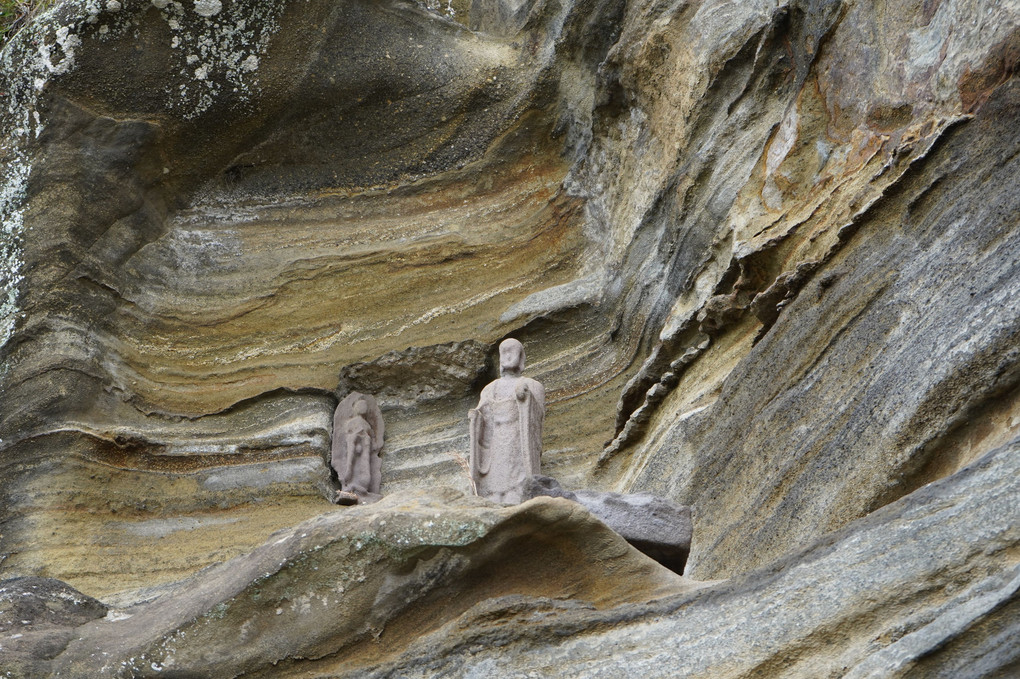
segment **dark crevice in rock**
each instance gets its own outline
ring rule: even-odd
[[[543,496],[565,498],[582,505],[595,516],[642,553],[681,576],[691,549],[691,508],[677,505],[664,498],[642,493],[626,494],[588,490],[571,491],[563,488],[555,478],[537,474],[525,480],[522,487],[522,496],[527,499]]]

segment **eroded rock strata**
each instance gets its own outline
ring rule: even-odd
[[[355,674],[394,656],[409,640],[478,605],[541,606],[553,611],[579,607],[603,609],[698,588],[638,553],[574,502],[546,497],[518,507],[496,508],[490,503],[447,490],[428,497],[419,492],[395,494],[372,506],[336,509],[272,535],[268,542],[251,553],[209,568],[187,580],[145,594],[149,601],[112,610],[102,619],[77,627],[69,644],[48,669],[58,676],[234,676],[265,671],[270,674],[312,671],[326,676],[340,670]]]
[[[1016,440],[1020,433],[1020,82],[1020,4],[1014,0],[677,2],[602,0],[507,2],[69,0],[36,17],[0,53],[0,360],[0,578],[33,577],[71,609],[0,639],[24,675],[145,672],[139,653],[163,667],[174,630],[204,629],[207,652],[174,646],[180,672],[240,672],[252,676],[465,676],[503,669],[514,674],[688,676],[1007,676],[1018,671],[1017,575],[1020,508]],[[573,488],[656,494],[693,508],[694,538],[684,578],[599,599],[613,587],[600,547],[642,573],[660,572],[579,509],[543,499],[512,511],[466,500],[467,411],[494,373],[494,346],[511,334],[528,346],[528,373],[547,387],[543,470]],[[252,597],[263,561],[306,554],[295,527],[328,525],[334,542],[359,533],[388,544],[364,569],[369,583],[419,572],[388,606],[358,598],[359,621],[380,613],[384,651],[327,606],[311,616],[323,631],[310,652],[275,614],[324,587],[357,588],[349,554],[292,577],[271,606]],[[326,501],[336,486],[328,465],[332,410],[351,388],[378,396],[386,422],[382,492],[396,499],[377,509],[338,510]],[[464,584],[453,566],[391,544],[381,521],[408,521],[426,511],[487,528],[459,545],[489,564]],[[523,570],[503,584],[521,546],[483,537],[493,526],[535,522],[527,534],[548,547],[548,588]],[[118,642],[121,613],[151,617],[151,636]],[[274,646],[238,650],[241,629],[273,630]],[[199,605],[188,589],[215,582],[223,596]]]

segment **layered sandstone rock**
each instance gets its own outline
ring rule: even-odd
[[[467,485],[457,459],[467,451],[464,420],[474,381],[486,375],[486,347],[550,309],[532,295],[570,282],[589,266],[581,200],[562,187],[569,166],[556,125],[555,77],[546,73],[566,17],[548,15],[534,32],[543,47],[472,32],[440,15],[406,3],[228,4],[211,17],[188,7],[137,2],[113,11],[90,3],[61,5],[6,47],[5,88],[14,94],[6,120],[12,184],[9,253],[16,266],[2,399],[6,568],[55,576],[102,591],[179,576],[254,546],[273,530],[320,513],[331,482],[326,463],[336,388],[397,351],[403,366],[380,384],[388,426],[384,493],[408,486]],[[559,401],[588,392],[591,375],[577,370],[578,361],[602,366],[611,380],[625,358],[602,350],[608,330],[590,304],[578,298],[579,322],[532,352],[532,366],[548,374]],[[590,455],[611,433],[611,421],[563,412],[559,437],[546,442],[566,463],[576,454]],[[437,362],[463,367],[446,372],[444,389],[430,393]],[[148,559],[154,537],[175,545],[162,559]],[[596,396],[608,412],[617,394],[605,387]],[[443,352],[451,343],[464,348],[460,358]]]
[[[0,276],[0,577],[52,576],[119,609],[147,604],[159,635],[201,619],[222,632],[276,615],[256,605],[219,626],[176,583],[215,563],[260,564],[274,531],[336,519],[328,460],[332,410],[349,389],[377,394],[386,420],[382,492],[425,491],[440,499],[439,515],[500,510],[462,507],[446,487],[466,492],[467,412],[494,371],[493,348],[509,334],[527,345],[529,372],[548,389],[543,470],[575,488],[654,493],[693,507],[694,535],[686,575],[720,585],[650,603],[651,589],[588,608],[608,576],[595,565],[564,559],[563,588],[542,589],[520,575],[521,600],[485,599],[483,582],[444,590],[453,601],[420,630],[408,623],[383,655],[329,627],[318,669],[297,640],[249,660],[244,672],[273,674],[278,660],[295,673],[462,676],[492,668],[580,677],[640,666],[647,675],[979,676],[1016,669],[1017,438],[1020,433],[1020,195],[1015,178],[1020,170],[1020,5],[1014,0],[677,2],[598,0],[512,2],[72,0],[43,14],[4,47],[0,61]],[[89,624],[88,643],[18,656],[87,673],[89,653],[149,653],[157,637],[113,649],[110,622]],[[365,577],[382,578],[409,563],[397,550],[373,561]],[[287,583],[293,600],[324,583],[305,572]],[[569,529],[602,541],[599,524],[573,517]],[[504,569],[515,555],[504,545],[485,558]],[[181,666],[211,672],[199,657],[181,650]],[[206,640],[216,657],[232,652],[214,634]],[[351,577],[339,564],[330,581],[347,588]],[[575,541],[547,525],[552,544]],[[231,592],[256,586],[239,575]]]
[[[186,581],[145,593],[146,601],[109,610],[102,619],[72,627],[74,634],[45,670],[57,676],[236,676],[252,673],[310,672],[327,676],[338,671],[358,673],[393,657],[420,635],[434,630],[463,612],[494,605],[548,609],[551,613],[578,608],[607,609],[698,588],[639,554],[577,504],[563,499],[542,498],[517,507],[498,508],[484,501],[447,490],[431,497],[400,492],[368,507],[338,508],[278,533],[254,552],[205,570]]]

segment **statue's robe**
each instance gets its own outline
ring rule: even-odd
[[[544,420],[545,392],[540,382],[521,376],[514,383],[515,388],[522,383],[526,390],[523,400],[512,394],[506,398],[496,398],[496,387],[498,380],[486,386],[483,390],[472,421],[470,466],[471,476],[478,495],[503,503],[518,503],[522,501],[521,485],[524,480],[540,473],[540,462],[542,451],[542,428]]]
[[[378,457],[373,447],[373,429],[367,420],[360,416],[356,415],[345,422],[343,434],[346,438],[346,456],[344,472],[340,479],[343,490],[361,494],[378,491],[378,484],[374,482],[372,471],[372,457]]]

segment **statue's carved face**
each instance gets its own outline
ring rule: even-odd
[[[523,345],[517,340],[511,338],[502,342],[499,347],[501,372],[509,370],[509,371],[522,372],[524,368],[525,358]]]
[[[353,411],[360,416],[364,416],[368,411],[368,406],[365,400],[360,399],[355,402],[353,407]]]

